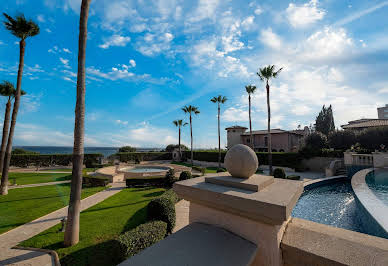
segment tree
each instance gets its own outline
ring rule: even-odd
[[[330,132],[328,138],[328,146],[331,148],[339,150],[345,150],[350,149],[351,146],[357,143],[357,140],[355,132],[351,130],[335,130],[337,131]]]
[[[80,201],[82,185],[82,172],[84,152],[84,131],[85,109],[85,61],[86,53],[87,31],[87,25],[90,2],[92,0],[82,0],[81,5],[79,28],[78,66],[77,81],[77,95],[75,111],[74,145],[73,150],[73,159],[72,176],[70,196],[65,234],[64,237],[64,245],[68,247],[77,244],[79,241],[79,224],[81,203]]]
[[[327,136],[332,132],[335,131],[335,127],[332,109],[332,108],[331,104],[327,109],[324,104],[322,108],[322,109],[316,118],[315,129],[315,130],[320,132]]]
[[[0,95],[8,98],[7,100],[4,119],[3,126],[3,130],[1,146],[0,153],[0,171],[2,171],[4,163],[5,152],[7,141],[9,129],[9,123],[11,111],[12,103],[12,101],[16,94],[16,90],[11,82],[7,81],[4,81],[4,82],[0,84]],[[25,95],[26,93],[25,91],[21,90],[21,95]]]
[[[18,15],[15,19],[8,15],[4,13],[3,14],[7,20],[4,23],[6,29],[10,31],[13,35],[20,39],[19,46],[20,51],[19,58],[19,63],[17,79],[17,83],[16,92],[11,122],[4,159],[2,174],[1,194],[4,195],[8,194],[8,174],[11,157],[13,139],[17,116],[20,104],[21,90],[22,79],[24,64],[25,43],[26,38],[35,36],[39,33],[39,29],[38,25],[31,20],[26,20],[24,15]]]
[[[189,150],[188,147],[183,144],[170,144],[166,146],[165,151],[168,152],[172,152],[174,149],[179,148],[180,145],[181,149],[181,150],[185,150],[185,151]]]
[[[122,153],[127,152],[136,152],[136,148],[129,146],[122,146],[124,147],[120,147],[118,151],[119,152],[124,152]]]
[[[217,103],[218,107],[218,150],[219,154],[218,159],[218,167],[221,168],[221,150],[220,133],[220,104],[224,104],[227,100],[228,99],[224,96],[220,95],[216,97],[214,97],[210,100],[212,101],[210,102]]]
[[[183,120],[181,119],[179,120],[174,120],[173,123],[176,127],[178,127],[179,134],[178,145],[180,158],[182,159],[181,144],[181,127],[185,126],[189,123],[183,122]],[[167,152],[167,148],[166,146],[166,150]]]
[[[190,129],[191,141],[191,163],[193,166],[193,142],[192,125],[192,115],[196,115],[200,113],[199,109],[197,107],[190,105],[186,106],[181,109],[183,110],[185,114],[189,114]]]
[[[251,116],[251,94],[253,94],[255,92],[256,88],[256,86],[252,85],[248,85],[246,86],[245,87],[247,94],[248,92],[249,108],[249,120],[250,138],[250,143],[253,150],[254,148],[254,144],[252,131]]]
[[[273,65],[268,65],[267,67],[261,68],[260,68],[258,73],[256,74],[259,76],[260,80],[266,83],[267,102],[268,118],[268,154],[269,170],[269,174],[272,175],[272,145],[270,129],[270,120],[271,116],[270,105],[270,89],[269,82],[272,78],[276,78],[283,68],[281,68],[276,71],[274,70],[275,66]]]
[[[327,137],[323,134],[320,132],[316,131],[308,135],[305,140],[305,144],[308,149],[316,151],[320,151],[322,149],[327,147]]]

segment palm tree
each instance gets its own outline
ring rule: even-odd
[[[247,94],[248,92],[249,108],[249,119],[250,137],[250,143],[253,150],[254,148],[253,137],[252,132],[251,115],[251,94],[253,94],[255,92],[256,88],[256,86],[252,85],[248,85],[246,86],[245,86]]]
[[[181,119],[179,120],[174,120],[173,123],[175,126],[179,128],[179,139],[178,144],[180,157],[182,160],[181,145],[181,127],[185,126],[189,123],[183,122],[183,120]]]
[[[270,124],[271,113],[270,110],[270,102],[269,95],[270,91],[269,80],[273,78],[276,78],[283,68],[281,68],[276,71],[274,70],[275,66],[273,65],[268,65],[267,67],[261,68],[260,67],[259,72],[257,72],[258,77],[259,76],[260,80],[266,83],[267,102],[268,118],[268,154],[269,170],[269,174],[272,175],[272,145],[271,141]]]
[[[182,109],[186,115],[188,112],[189,116],[190,127],[191,143],[191,165],[193,165],[193,142],[192,125],[192,114],[196,115],[200,113],[199,109],[197,107],[190,105],[186,106],[185,105]]]
[[[228,99],[224,96],[220,95],[216,97],[213,97],[211,100],[211,102],[219,104],[218,105],[218,149],[219,153],[218,160],[218,167],[221,168],[221,151],[220,134],[220,104],[224,104],[227,100]]]
[[[85,95],[86,91],[85,86],[85,61],[86,53],[87,31],[87,24],[90,4],[91,0],[82,0],[81,6],[79,28],[78,68],[77,79],[77,91],[75,113],[74,143],[73,152],[73,157],[72,176],[70,197],[66,227],[64,238],[64,246],[71,246],[79,243],[79,225],[81,201],[80,201],[82,185],[82,172],[84,153],[84,131],[85,109]]]
[[[4,82],[0,84],[0,95],[3,96],[8,97],[8,99],[6,105],[4,121],[3,126],[3,131],[1,144],[0,157],[0,172],[3,168],[3,166],[5,154],[6,145],[8,136],[10,115],[12,104],[12,100],[16,95],[16,90],[11,82],[7,81],[4,81]],[[25,95],[26,93],[25,91],[21,90],[21,95]]]
[[[12,34],[20,39],[19,45],[20,51],[19,60],[19,64],[17,80],[17,85],[11,123],[4,160],[4,163],[2,171],[2,177],[1,194],[4,195],[8,194],[8,173],[11,156],[12,148],[12,144],[16,122],[19,107],[20,103],[21,89],[22,77],[24,64],[25,42],[26,38],[35,36],[35,35],[39,34],[39,29],[38,25],[31,20],[26,20],[24,15],[18,15],[15,19],[8,15],[4,13],[3,14],[7,20],[4,24],[7,30],[9,30]]]

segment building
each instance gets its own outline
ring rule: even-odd
[[[298,151],[300,147],[304,145],[304,137],[309,134],[309,130],[306,126],[304,130],[296,130],[288,131],[280,129],[271,129],[272,143],[272,151],[277,152],[294,152]],[[246,127],[238,126],[236,125],[225,129],[227,132],[227,147],[228,149],[232,147],[237,144],[244,144],[248,146],[252,146],[250,142],[250,133]],[[268,147],[268,135],[267,130],[252,130],[253,137],[254,151],[267,151]]]
[[[347,130],[360,131],[366,129],[380,127],[384,127],[388,126],[388,104],[387,104],[383,107],[381,107],[377,108],[378,116],[378,118],[364,118],[356,120],[350,121],[349,120],[348,124],[340,126],[345,130]]]
[[[381,107],[377,108],[378,114],[378,119],[388,119],[388,104],[387,104],[383,107]]]

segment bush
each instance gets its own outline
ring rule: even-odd
[[[170,199],[174,204],[178,202],[179,200],[178,196],[177,195],[173,190],[174,189],[168,189],[170,190],[166,190],[160,197]]]
[[[216,172],[218,173],[222,172],[226,172],[227,170],[224,168],[218,168]]]
[[[306,137],[305,142],[306,147],[313,149],[322,150],[320,149],[326,148],[327,144],[327,137],[323,134],[319,132],[313,132]]]
[[[89,159],[88,158],[85,162],[85,167],[88,168],[93,168],[94,167],[94,163],[93,160]]]
[[[150,186],[163,187],[165,184],[165,177],[149,177],[145,178],[138,178],[126,179],[126,186],[129,187],[143,187]]]
[[[120,153],[120,152],[115,154],[115,156],[121,161],[119,162],[139,161],[144,161],[163,160],[172,160],[172,153],[164,152],[130,152]]]
[[[275,170],[274,168],[273,176],[276,178],[282,178],[282,179],[286,178],[286,175],[284,169],[280,168],[276,168]]]
[[[295,180],[300,180],[300,176],[296,175],[290,175],[286,177],[288,178],[286,179]]]
[[[82,179],[83,185],[84,185],[88,187],[96,187],[107,186],[109,183],[109,179],[101,177],[85,176],[84,175]]]
[[[119,236],[116,240],[120,251],[120,259],[123,260],[136,254],[148,247],[158,242],[163,239],[166,235],[167,231],[167,223],[160,221],[154,221],[142,224],[131,230]]]
[[[39,154],[41,153],[27,150],[20,148],[17,148],[13,149],[11,153],[12,155],[17,154]]]
[[[172,187],[173,183],[176,181],[175,174],[175,170],[173,169],[171,169],[167,171],[165,177],[165,182],[166,186]]]
[[[179,148],[179,144],[170,144],[166,146],[165,151],[168,152],[173,152],[174,149],[178,149]],[[182,144],[180,145],[181,147],[181,151],[185,151],[189,150],[188,147]]]
[[[198,166],[192,166],[192,169],[197,171],[201,172],[202,175],[204,175],[206,171],[206,168]]]
[[[160,197],[155,199],[154,199],[147,205],[148,220],[159,220],[167,223],[167,233],[171,233],[173,229],[175,226],[176,217],[175,208],[175,204],[171,198],[167,197]]]
[[[119,148],[118,152],[121,153],[132,152],[136,152],[136,148],[129,146],[124,146],[120,148]]]
[[[357,142],[356,138],[356,134],[353,131],[349,130],[337,130],[335,131],[330,133],[328,137],[328,146],[331,148],[339,150],[346,150],[348,149]]]
[[[384,147],[388,147],[388,130],[387,126],[382,128],[373,128],[365,130],[361,132],[357,135],[357,142],[360,144],[361,148],[372,151],[376,150],[380,150],[380,145],[382,144],[386,146]]]
[[[185,180],[193,178],[192,177],[192,176],[191,172],[187,171],[182,171],[179,177],[180,182],[181,180]]]

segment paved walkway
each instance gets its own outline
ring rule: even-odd
[[[54,265],[54,263],[51,256],[46,253],[34,251],[15,249],[11,248],[26,240],[59,223],[63,217],[67,215],[67,207],[58,210],[18,227],[0,235],[0,265]],[[126,187],[124,182],[110,184],[111,187],[86,198],[81,201],[81,211],[82,211],[110,197],[119,192]]]
[[[42,183],[30,184],[22,185],[10,186],[8,187],[9,191],[11,189],[23,188],[32,187],[36,187],[52,185],[62,184],[71,183],[71,180],[64,180],[66,181],[60,181],[50,182]]]

